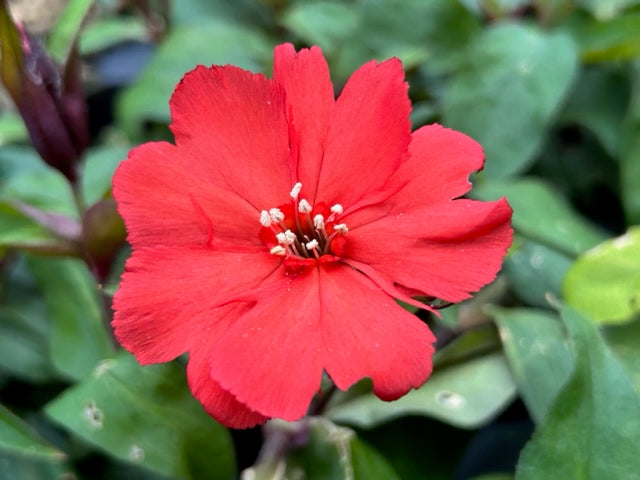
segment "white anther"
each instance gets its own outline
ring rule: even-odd
[[[337,231],[342,234],[346,234],[348,232],[348,228],[346,224],[335,224],[334,226],[334,230]]]
[[[315,215],[313,220],[315,228],[318,230],[322,230],[325,228],[325,224],[324,217],[320,214],[316,214],[318,215]]]
[[[297,182],[293,187],[290,193],[290,195],[293,200],[297,200],[302,187],[302,183],[301,182]]]
[[[301,199],[299,203],[298,209],[300,213],[309,213],[312,211],[312,207],[306,199]]]
[[[343,213],[343,208],[341,204],[334,204],[330,209],[331,212],[338,215]]]
[[[308,250],[313,250],[317,248],[318,246],[319,245],[317,240],[313,239],[305,245]]]
[[[296,234],[289,230],[287,230],[284,232],[286,244],[289,245],[294,244],[297,239],[297,238]]]
[[[286,232],[281,232],[276,234],[276,238],[281,245],[290,245],[294,243],[295,243],[296,239],[297,238],[295,234],[289,230],[284,231]]]
[[[274,223],[282,222],[285,218],[285,216],[281,210],[277,208],[273,208],[269,210],[269,215],[271,219]]]
[[[287,249],[280,245],[277,245],[270,249],[270,253],[273,255],[279,256],[283,256],[286,255]]]
[[[266,210],[262,210],[260,214],[260,222],[263,227],[269,227],[271,224],[271,218],[269,214]]]

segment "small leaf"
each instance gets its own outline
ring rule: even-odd
[[[411,415],[422,415],[431,417],[461,428],[476,428],[492,419],[513,400],[516,392],[515,384],[503,355],[499,353],[494,353],[437,371],[431,377],[421,388],[412,391],[394,402],[384,402],[372,394],[363,395],[333,406],[328,410],[327,415],[333,420],[362,427],[369,428],[402,416]]]
[[[625,235],[606,241],[579,257],[566,276],[563,289],[564,295],[568,304],[599,322],[624,322],[640,312],[640,226],[630,229]]]
[[[512,181],[500,181],[496,180],[486,181],[475,185],[472,193],[474,197],[484,200],[495,200],[505,195],[514,211],[512,219],[512,223],[517,232],[530,239],[553,248],[561,252],[572,256],[576,256],[603,241],[607,237],[600,229],[585,219],[572,208],[568,202],[545,181],[531,177]]]
[[[113,355],[113,346],[103,320],[104,310],[98,295],[97,287],[83,262],[77,259],[55,258],[44,258],[28,256],[28,267],[36,279],[45,301],[49,315],[53,323],[53,329],[51,337],[51,352],[54,368],[71,378],[78,380],[87,376],[100,361]]]
[[[639,394],[640,394],[640,348],[637,347],[640,345],[640,315],[632,321],[625,324],[607,326],[602,332],[607,343],[629,375],[632,380]]]
[[[550,33],[520,24],[502,23],[487,29],[474,39],[467,51],[465,67],[455,75],[444,100],[443,108],[444,124],[468,134],[483,145],[486,155],[485,174],[492,178],[505,178],[522,171],[532,161],[542,142],[545,132],[569,89],[577,69],[577,51],[570,37],[561,33]]]
[[[85,202],[89,205],[91,205],[108,195],[111,189],[111,180],[116,168],[122,160],[126,159],[130,147],[117,145],[119,146],[102,146],[90,149],[87,153],[84,168],[82,179],[82,189]]]
[[[234,474],[233,453],[230,435],[226,429],[207,416],[200,405],[192,396],[187,387],[184,371],[177,363],[172,363],[141,367],[129,353],[121,352],[115,359],[107,360],[99,365],[91,376],[65,392],[46,407],[46,411],[54,420],[84,439],[123,461],[142,466],[162,474],[183,479],[200,479],[221,480],[232,479]]]
[[[531,309],[518,309],[492,308],[491,312],[495,315],[495,320],[500,332],[505,352],[522,398],[531,416],[537,423],[541,422],[555,397],[568,378],[572,365],[571,353],[566,344],[566,337],[558,316],[547,311]]]
[[[567,384],[559,394],[538,430],[522,452],[516,474],[516,480],[537,480],[545,478],[572,479],[618,479],[635,478],[640,470],[640,415],[640,398],[623,368],[604,343],[593,322],[568,307],[561,310],[561,317],[568,330],[575,361],[575,368]]]

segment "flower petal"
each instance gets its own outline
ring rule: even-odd
[[[396,304],[393,298],[384,293],[365,276],[349,267],[340,265],[336,267],[328,266],[320,270],[322,317],[322,335],[326,357],[324,362],[327,372],[339,388],[346,389],[361,378],[369,377],[373,380],[374,393],[384,400],[392,400],[406,394],[408,390],[421,386],[431,373],[434,336],[423,322]]]
[[[511,209],[504,199],[494,202],[483,202],[461,199],[403,213],[384,216],[375,221],[350,230],[345,247],[345,257],[368,265],[394,282],[429,295],[454,302],[470,297],[470,292],[477,290],[494,279],[501,266],[502,260],[512,240],[512,230],[510,226]]]
[[[199,66],[184,76],[174,93],[170,102],[173,123],[170,127],[174,133],[178,147],[192,155],[192,168],[207,178],[215,177],[215,185],[224,185],[227,189],[244,198],[257,209],[267,209],[288,201],[288,194],[294,182],[290,166],[289,134],[285,106],[285,93],[281,86],[260,74],[256,74],[231,66],[205,68]]]
[[[298,181],[303,185],[303,194],[314,199],[323,156],[331,114],[335,103],[333,87],[330,78],[328,66],[320,48],[315,46],[309,49],[303,49],[296,53],[292,44],[284,44],[276,47],[274,51],[274,80],[285,88],[286,95],[287,113],[292,131],[292,148],[297,149],[295,156],[295,169]]]
[[[267,253],[251,254],[217,252],[206,248],[177,250],[168,246],[136,250],[127,262],[120,286],[114,297],[113,306],[115,312],[113,323],[117,340],[143,364],[168,361],[189,350],[203,338],[220,336],[227,323],[220,323],[225,317],[226,310],[219,307],[236,300],[251,301],[251,294],[257,295],[256,288],[278,280],[278,275],[270,275],[279,266],[279,261]]]
[[[292,421],[298,419],[304,415],[313,396],[319,389],[322,371],[320,328],[320,305],[318,297],[318,268],[310,268],[295,278],[277,293],[262,299],[245,315],[231,325],[222,339],[212,348],[211,375],[223,387],[249,408],[268,417],[277,417]]]
[[[469,174],[482,168],[484,157],[481,145],[462,133],[435,124],[423,127],[413,132],[409,150],[410,157],[399,169],[394,176],[394,183],[402,182],[403,186],[390,200],[398,211],[417,205],[430,205],[460,197],[470,190],[471,184],[468,180]]]
[[[317,200],[330,204],[341,203],[346,209],[368,194],[375,194],[396,170],[407,155],[407,149],[410,139],[410,104],[401,63],[394,58],[379,64],[373,61],[361,66],[349,79],[335,105],[328,135],[326,150],[318,183]]]
[[[248,428],[265,422],[268,418],[261,415],[251,410],[241,403],[232,395],[226,391],[215,381],[210,377],[210,337],[202,337],[203,342],[189,354],[189,360],[187,368],[187,374],[189,386],[194,396],[201,402],[208,414],[224,425],[231,428]],[[229,311],[227,315],[239,316],[240,312],[236,311],[238,307],[234,305],[226,307]]]
[[[217,241],[246,246],[261,245],[258,235],[260,228],[258,211],[237,195],[216,185],[215,176],[208,176],[207,172],[192,170],[191,159],[185,156],[182,150],[168,143],[147,143],[131,151],[128,159],[120,164],[113,178],[113,194],[118,204],[118,209],[126,223],[129,241],[134,248],[153,245],[180,245],[203,246]]]

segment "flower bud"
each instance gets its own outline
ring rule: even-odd
[[[117,211],[115,201],[111,198],[101,200],[89,208],[82,218],[84,242],[89,263],[94,270],[94,274],[102,281],[107,277],[116,254],[126,241],[126,233],[123,221]]]
[[[71,182],[75,182],[77,178],[76,167],[89,142],[86,102],[82,91],[78,59],[74,49],[70,55],[64,69],[57,65],[38,43],[34,41],[20,25],[16,26],[10,17],[5,0],[0,0],[0,77],[23,119],[35,148],[46,163],[57,169]]]

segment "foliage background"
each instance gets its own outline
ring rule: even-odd
[[[331,479],[640,479],[640,221],[640,0],[372,0],[332,1],[298,0],[203,0],[157,1],[72,0],[33,18],[24,17],[27,29],[40,33],[51,54],[59,59],[78,31],[93,143],[83,159],[81,193],[87,206],[109,197],[111,173],[133,145],[152,139],[170,139],[168,99],[179,78],[197,64],[233,64],[269,74],[273,45],[290,40],[298,46],[321,45],[328,59],[337,93],[353,69],[372,58],[401,57],[410,83],[414,127],[435,121],[470,134],[486,148],[486,169],[475,175],[472,196],[483,199],[509,198],[517,237],[497,280],[469,301],[443,310],[441,319],[418,312],[439,336],[434,375],[422,388],[393,403],[382,403],[370,394],[366,381],[333,398],[321,418],[312,421],[305,441],[291,437],[293,447],[285,457],[261,456],[254,478],[277,478],[275,470],[285,467],[288,478]],[[262,442],[289,428],[276,423],[271,429],[229,432],[205,415],[186,389],[182,361],[142,368],[112,345],[104,319],[127,252],[126,246],[114,257],[111,275],[100,290],[81,258],[48,255],[63,239],[44,222],[15,208],[15,200],[81,221],[68,185],[61,174],[44,164],[33,150],[20,116],[5,98],[0,117],[0,479],[232,479],[255,463]],[[10,2],[15,15],[29,2]]]

